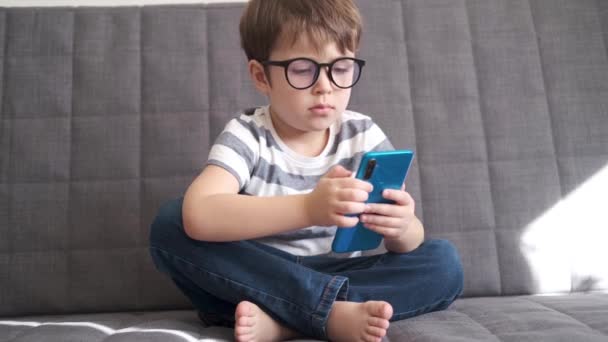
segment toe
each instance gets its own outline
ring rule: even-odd
[[[379,309],[378,316],[379,317],[387,319],[387,320],[391,318],[393,314],[393,310],[392,306],[388,303],[384,302],[385,303],[381,304]]]
[[[237,317],[246,316],[254,316],[255,312],[254,308],[255,309],[256,305],[250,302],[246,301],[243,301],[238,304],[236,308],[235,313]]]
[[[392,307],[389,303],[381,301],[369,301],[371,302],[367,302],[368,306],[368,312],[373,316],[386,319],[388,320],[392,317],[393,311]]]
[[[240,342],[248,342],[253,340],[253,335],[251,332],[247,333],[245,333],[241,332],[236,329],[235,330],[235,341]]]
[[[252,333],[253,331],[252,327],[246,326],[235,326],[234,330],[236,335],[247,335]]]
[[[384,329],[372,326],[368,326],[365,331],[369,336],[374,337],[382,338],[383,337],[386,335],[386,329]]]
[[[362,340],[365,342],[381,342],[382,338],[368,335],[367,335],[362,338]]]
[[[368,325],[382,329],[388,329],[389,325],[390,324],[388,320],[383,318],[375,317],[374,318],[373,316],[368,319]]]
[[[255,321],[252,317],[243,316],[238,318],[237,323],[238,326],[248,327],[252,327],[254,325]]]

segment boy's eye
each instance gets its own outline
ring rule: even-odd
[[[341,74],[347,73],[351,71],[352,67],[334,67],[332,70],[334,73]]]
[[[289,72],[294,74],[297,75],[304,75],[313,73],[315,70],[315,65],[309,61],[305,60],[296,60],[289,65]]]
[[[343,61],[333,65],[332,71],[333,73],[342,74],[347,73],[351,71],[353,67],[353,63],[349,61]]]
[[[313,72],[313,69],[311,68],[292,68],[291,67],[290,72],[297,75],[304,75],[309,74]]]

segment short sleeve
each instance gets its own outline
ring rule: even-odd
[[[368,137],[371,143],[371,151],[388,151],[395,150],[390,140],[378,125],[372,122],[371,126],[368,132],[369,136]]]
[[[259,141],[256,137],[255,131],[251,129],[252,122],[248,122],[241,116],[228,122],[224,129],[216,139],[209,153],[207,165],[215,165],[224,169],[233,175],[238,181],[240,191],[244,188],[250,180],[253,168],[257,159],[257,154]]]

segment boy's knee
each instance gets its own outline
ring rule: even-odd
[[[450,284],[449,288],[454,289],[454,297],[458,296],[462,291],[464,278],[463,274],[463,270],[460,257],[456,247],[450,242],[450,241],[437,239],[438,240],[430,240],[424,243],[430,244],[429,248],[432,250],[432,255],[436,256],[436,263],[438,266],[436,270],[437,274],[442,277],[446,284]]]
[[[183,198],[180,198],[172,200],[166,202],[160,207],[156,216],[150,227],[150,242],[153,243],[161,236],[165,235],[169,229],[181,229],[182,223],[182,206]]]

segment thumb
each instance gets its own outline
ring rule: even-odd
[[[342,166],[341,165],[337,165],[333,167],[325,174],[325,177],[329,178],[333,178],[348,177],[353,173]]]

